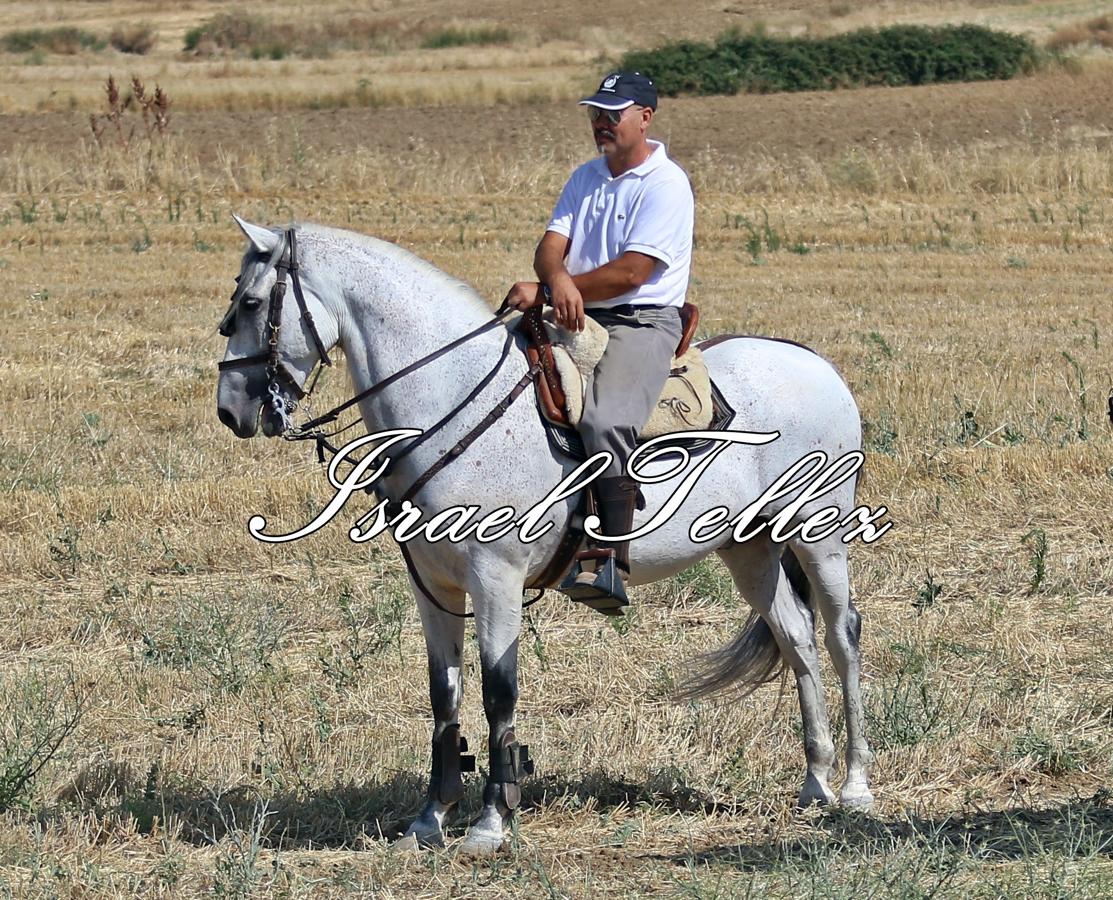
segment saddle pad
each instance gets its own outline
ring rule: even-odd
[[[640,441],[679,431],[707,429],[712,419],[712,406],[710,378],[701,352],[693,345],[682,357],[673,359],[670,375],[650,419],[639,434]],[[545,325],[553,346],[554,362],[566,396],[566,412],[571,425],[577,428],[582,416],[587,379],[594,370],[606,347],[608,336],[605,328],[588,317],[584,332],[573,332],[555,324],[548,318],[552,311],[546,311]]]

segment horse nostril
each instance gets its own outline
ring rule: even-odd
[[[231,429],[236,430],[236,421],[234,416],[231,411],[223,407],[218,407],[218,417],[222,424]]]

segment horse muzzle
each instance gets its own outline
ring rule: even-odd
[[[266,386],[262,377],[252,377],[243,372],[231,371],[222,374],[218,382],[217,399],[217,415],[221,423],[230,429],[238,438],[247,439],[255,436],[259,428],[261,413],[265,406],[264,401]],[[264,419],[263,424],[264,435],[274,425]]]

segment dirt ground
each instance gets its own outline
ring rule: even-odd
[[[1084,138],[1105,142],[1113,135],[1113,66],[1096,65],[1077,75],[1061,71],[1007,82],[726,97],[663,99],[656,124],[656,134],[667,142],[673,155],[684,162],[707,148],[726,158],[740,160],[757,153],[780,157],[806,155],[820,160],[878,144],[898,149],[917,144],[945,148],[980,143],[1006,143],[1020,138],[1051,142]],[[448,154],[470,156],[495,149],[518,158],[528,157],[531,147],[550,145],[580,132],[586,146],[588,131],[574,103],[448,108],[326,109],[182,112],[173,114],[173,129],[210,162],[220,149],[245,150],[272,125],[296,134],[306,152],[315,149],[330,153],[364,145],[388,154],[403,153],[419,145],[436,146]],[[39,113],[0,116],[0,154],[27,143],[53,149],[73,147],[90,138],[87,114]]]

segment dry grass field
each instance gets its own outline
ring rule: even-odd
[[[863,636],[876,814],[798,814],[792,809],[803,768],[795,692],[774,683],[744,701],[675,702],[669,689],[688,659],[730,637],[745,615],[722,566],[710,563],[634,594],[635,613],[617,626],[552,594],[527,614],[518,731],[539,761],[508,849],[489,863],[388,850],[423,800],[430,728],[422,635],[394,545],[353,546],[340,524],[296,544],[264,548],[245,532],[250,513],[299,524],[325,500],[325,480],[308,450],[276,441],[238,441],[215,418],[214,389],[224,342],[215,333],[243,247],[229,213],[268,222],[319,221],[392,239],[497,299],[528,270],[533,247],[567,171],[591,151],[585,124],[571,103],[618,50],[680,34],[705,38],[734,23],[813,32],[894,21],[976,21],[1028,30],[1035,38],[1105,11],[1093,3],[839,3],[627,4],[650,24],[619,30],[599,5],[573,2],[535,9],[470,1],[242,5],[288,23],[377,16],[394,43],[308,58],[184,57],[184,35],[230,4],[115,1],[0,5],[0,34],[56,21],[105,35],[117,25],[148,22],[159,38],[149,55],[0,53],[0,527],[0,892],[19,897],[275,896],[1078,897],[1113,896],[1113,552],[1113,440],[1106,412],[1113,330],[1113,66],[1101,52],[1017,83],[666,101],[658,127],[697,185],[697,243],[690,299],[702,307],[704,334],[741,330],[803,340],[837,364],[860,402],[869,452],[862,502],[889,507],[896,528],[851,556]],[[126,147],[110,127],[97,144],[89,127],[108,74],[160,84],[172,99],[168,131],[148,136],[135,109],[125,112]],[[513,32],[497,47],[422,48],[423,35],[476,23]],[[478,746],[485,734],[474,642],[469,638],[463,732]],[[322,403],[345,396],[345,378],[331,374]],[[840,708],[829,663],[829,706]]]

